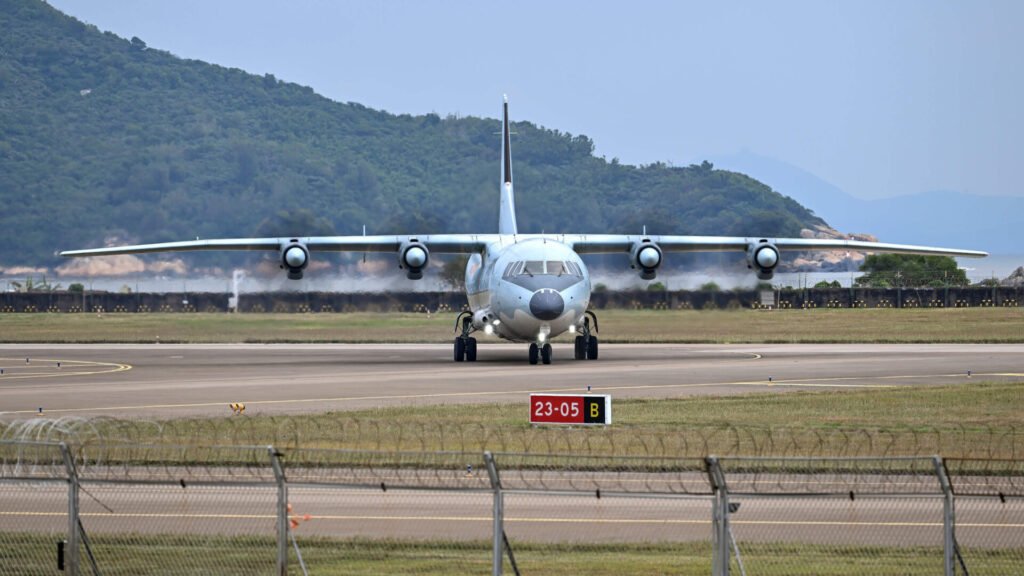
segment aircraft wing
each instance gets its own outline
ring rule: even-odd
[[[563,237],[577,253],[584,254],[630,252],[637,246],[645,242],[654,243],[664,252],[742,252],[763,243],[772,243],[779,251],[845,251],[969,257],[986,257],[986,252],[970,250],[838,239],[825,239],[695,236],[587,235]]]
[[[454,234],[450,235],[394,235],[252,238],[196,240],[64,251],[60,252],[60,256],[75,257],[191,251],[231,250],[242,251],[281,251],[293,244],[301,244],[311,251],[354,252],[388,252],[397,253],[403,245],[419,242],[429,250],[438,253],[470,253],[482,251],[487,244],[496,240],[498,235],[482,235]]]

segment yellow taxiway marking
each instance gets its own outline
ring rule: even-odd
[[[0,367],[4,367],[4,373],[0,375],[0,381],[40,378],[63,377],[82,375],[90,375],[107,374],[131,370],[132,366],[128,364],[79,360],[68,360],[37,358],[30,359],[30,363],[23,363],[21,359],[0,358]],[[33,370],[31,374],[20,373],[24,369]],[[37,372],[43,369],[50,369],[44,373]],[[60,367],[56,367],[59,362]]]
[[[859,388],[876,389],[895,388],[896,384],[845,384],[841,383],[864,380],[893,381],[897,380],[967,378],[965,372],[952,374],[869,376],[871,377],[851,376],[794,379],[733,381],[681,384],[610,386],[600,386],[592,393],[661,389],[678,389],[723,386],[772,387],[777,386],[811,388]],[[541,389],[436,393],[288,399],[258,400],[246,400],[242,402],[248,406],[395,400],[406,400],[520,395],[534,393],[579,393],[579,387]],[[213,402],[111,406],[83,408],[65,408],[47,409],[47,413],[60,413],[198,408],[227,406],[238,399]],[[1008,373],[973,373],[972,377],[1024,377],[1024,374]],[[9,411],[8,414],[35,414],[35,410]],[[132,367],[128,365],[117,365],[126,370]]]
[[[513,517],[505,516],[505,522],[524,523],[588,524],[646,524],[669,525],[710,525],[711,520],[631,518],[557,518]],[[941,527],[943,522],[901,522],[786,520],[731,520],[731,524],[750,525],[806,526],[912,527]],[[200,519],[257,520],[273,520],[277,516],[270,514],[165,513],[118,513],[96,512],[92,513],[80,513],[81,517],[100,518]],[[491,516],[428,516],[386,515],[314,515],[309,520],[362,521],[441,521],[464,522],[469,521],[494,522]],[[1,511],[0,517],[66,517],[66,512]],[[967,523],[957,522],[957,528],[1001,528],[1024,529],[1024,523]]]

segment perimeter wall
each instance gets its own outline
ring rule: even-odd
[[[950,287],[936,288],[849,289],[845,288],[796,290],[792,289],[769,292],[773,306],[780,308],[885,308],[1016,307],[1024,305],[1024,287]],[[88,312],[228,312],[231,295],[227,293],[162,293],[48,292],[14,293],[0,293],[0,313],[47,312],[75,313]],[[443,312],[463,309],[466,305],[465,294],[457,292],[353,293],[317,292],[242,293],[237,310],[244,313],[368,312]],[[733,309],[762,307],[763,295],[759,290],[741,291],[597,291],[592,294],[590,307],[598,309]]]

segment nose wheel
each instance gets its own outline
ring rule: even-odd
[[[544,364],[547,365],[551,364],[552,356],[552,349],[551,345],[546,343],[540,346],[536,343],[531,343],[529,349],[529,363],[532,365],[536,365],[539,361]]]

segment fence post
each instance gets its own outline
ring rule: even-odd
[[[288,501],[286,480],[279,456],[281,456],[271,444],[267,448],[277,487],[277,508],[276,512],[277,530],[277,573],[281,576],[287,576],[288,548]]]
[[[484,458],[494,494],[493,511],[493,539],[492,562],[492,576],[501,576],[503,572],[503,494],[499,474],[491,451],[484,451]]]
[[[712,502],[712,533],[713,539],[712,576],[728,576],[730,571],[729,540],[729,527],[728,523],[729,511],[729,501],[725,478],[716,456],[707,456],[705,460],[710,483],[714,494]]]
[[[933,459],[936,474],[944,497],[943,520],[943,527],[944,575],[949,576],[955,576],[955,505],[953,491],[942,457],[935,455]]]
[[[79,548],[79,482],[72,453],[65,443],[61,441],[59,445],[67,472],[69,489],[68,496],[68,523],[67,546],[65,553],[65,564],[67,575],[78,576],[80,559]]]

